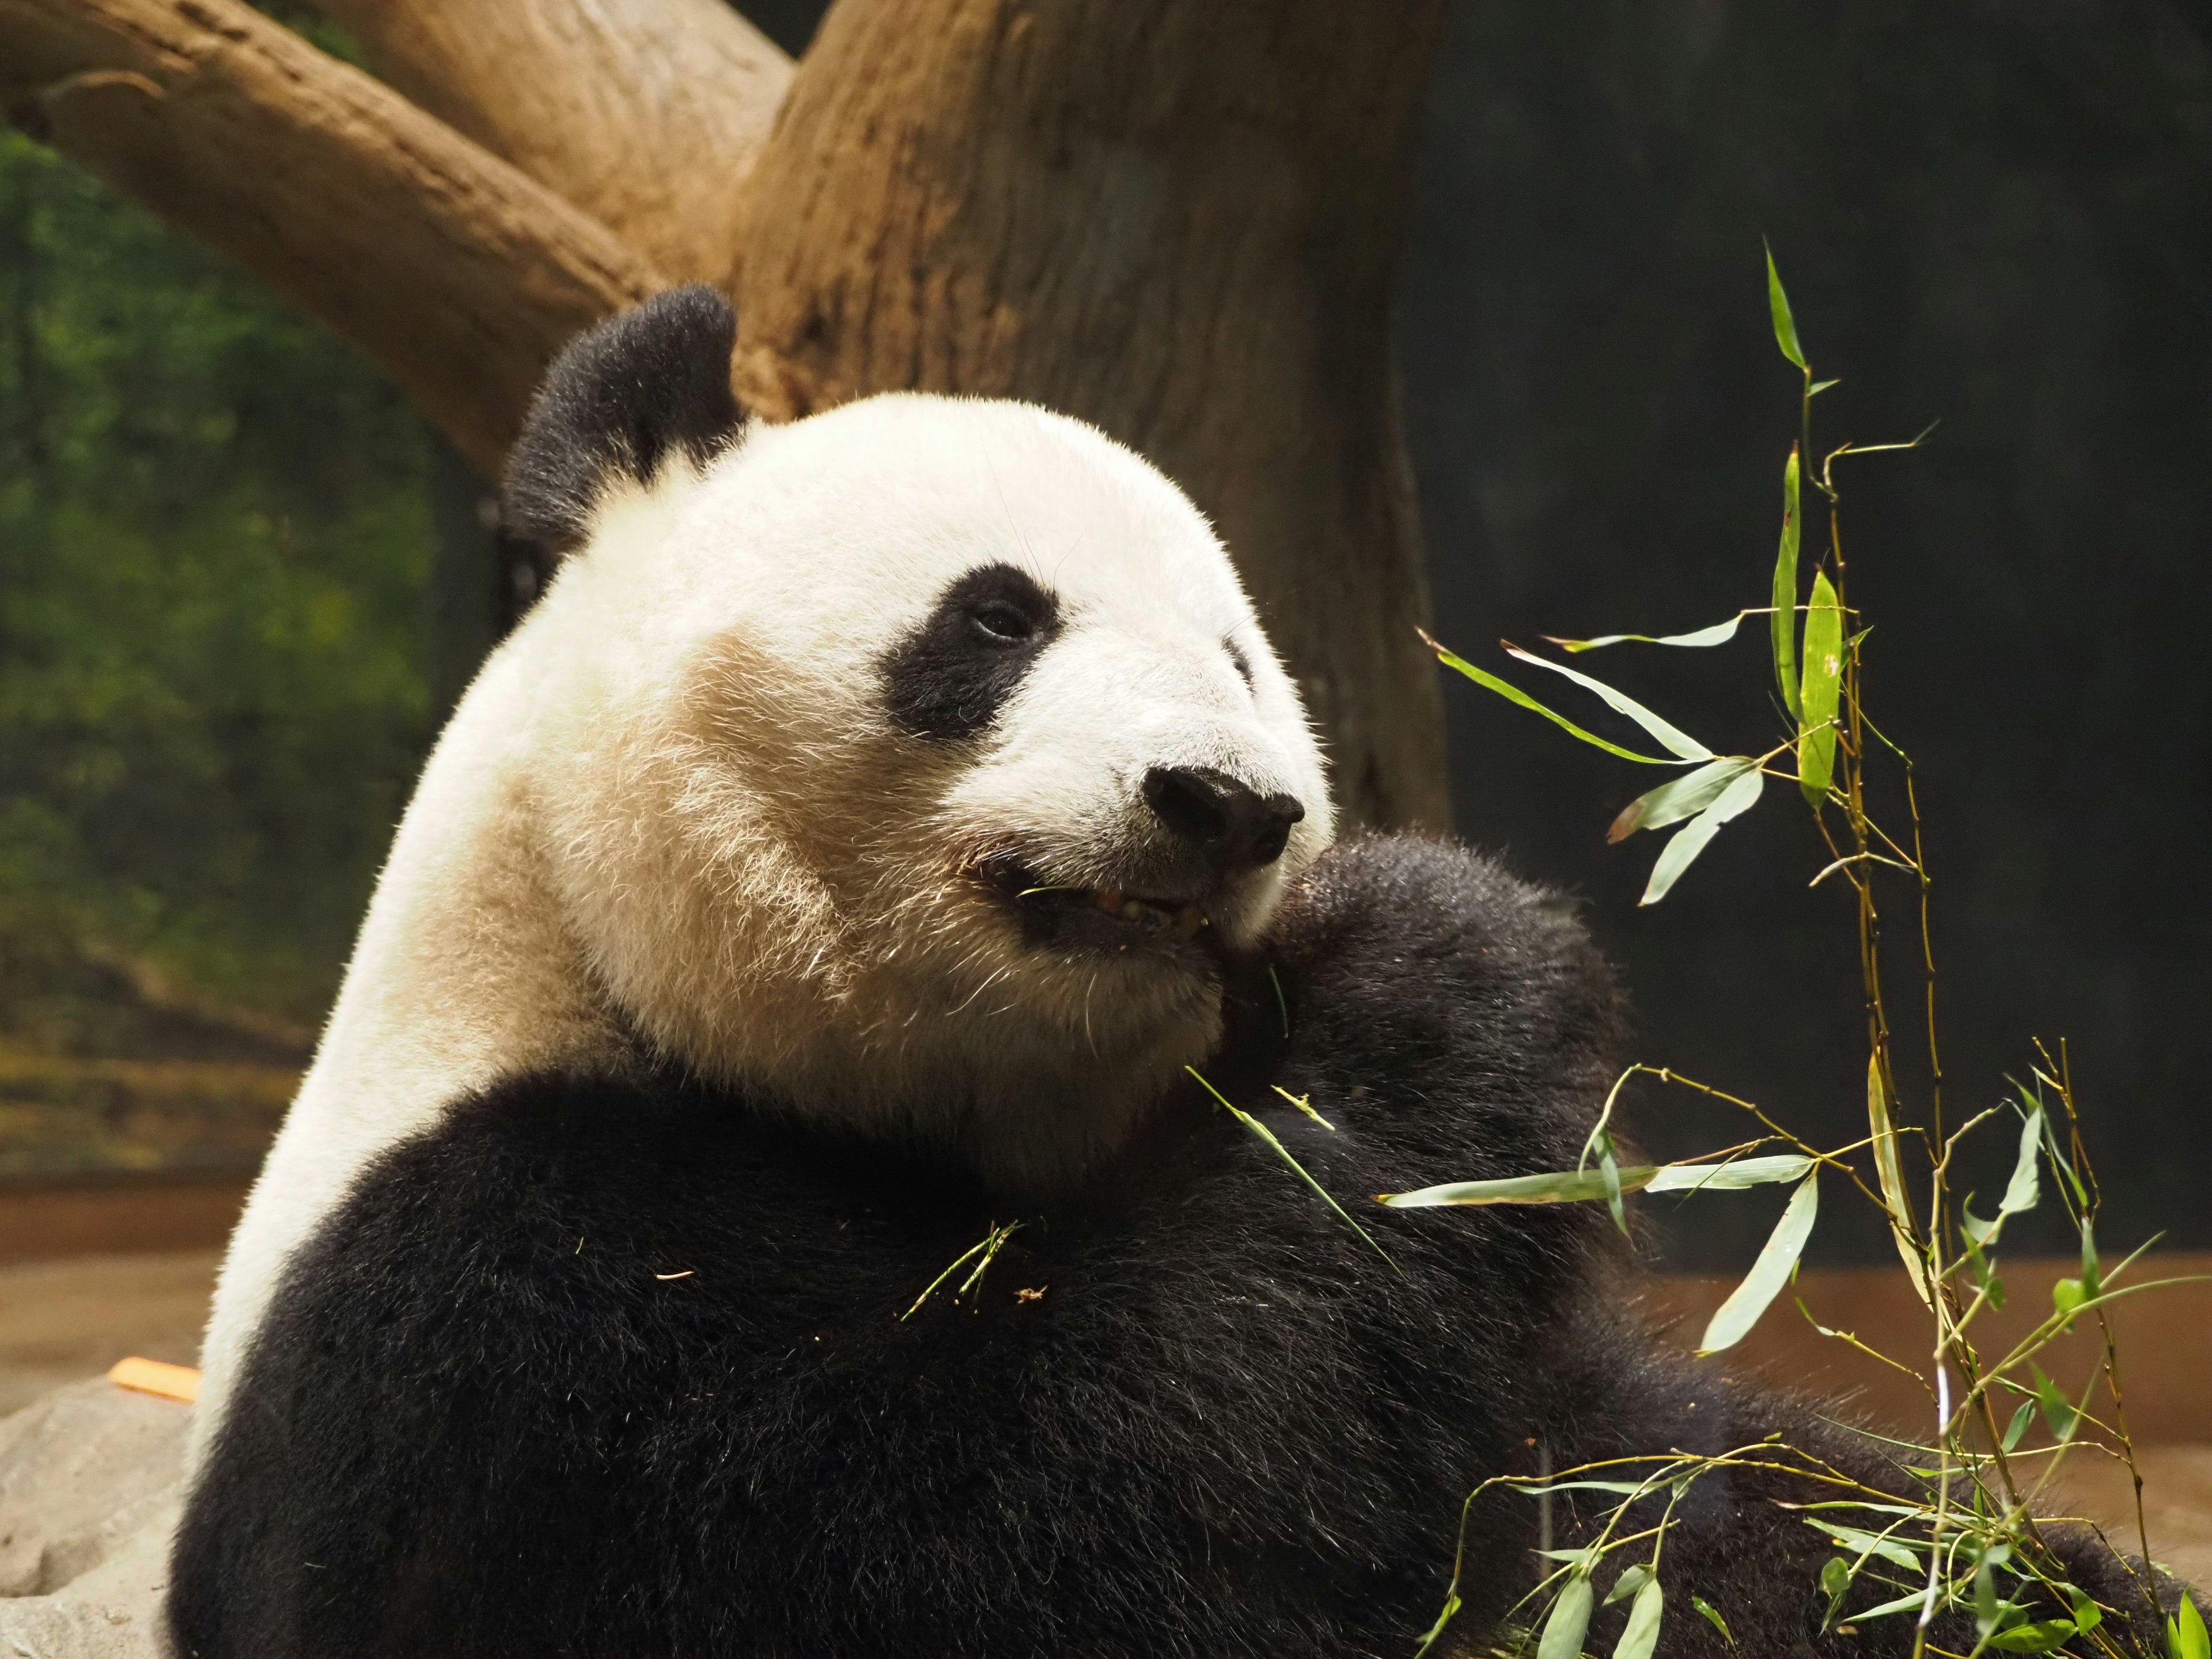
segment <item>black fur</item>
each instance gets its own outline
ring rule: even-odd
[[[879,659],[886,708],[899,728],[938,741],[974,737],[987,728],[1060,628],[1057,599],[1025,573],[1011,565],[995,564],[971,569],[949,585],[927,617]]]
[[[736,319],[726,298],[702,283],[671,289],[587,331],[566,346],[546,374],[507,462],[504,482],[504,519],[511,532],[562,554],[584,541],[593,507],[612,475],[648,484],[673,451],[700,465],[737,437],[744,419],[728,384]]]
[[[1611,1069],[1620,1018],[1605,970],[1561,907],[1472,854],[1413,841],[1370,841],[1334,851],[1299,885],[1270,949],[1236,984],[1235,1030],[1209,1074],[1361,1215],[1404,1272],[1395,1273],[1254,1137],[1194,1090],[1170,1099],[1132,1153],[1078,1203],[1022,1212],[919,1150],[867,1147],[790,1126],[743,1097],[671,1079],[519,1079],[380,1159],[288,1274],[178,1534],[169,1613],[183,1656],[577,1656],[1407,1655],[1442,1601],[1462,1498],[1484,1475],[1657,1448],[1736,1444],[1778,1428],[1878,1480],[1897,1479],[1868,1443],[1651,1348],[1601,1287],[1620,1277],[1601,1207],[1382,1212],[1359,1196],[1434,1181],[1555,1169],[1572,1161]],[[1700,1486],[1668,1547],[1668,1656],[1902,1650],[1908,1620],[1819,1638],[1818,1536],[1762,1499],[1788,1484],[1773,1478]],[[1501,1495],[1474,1506],[1456,1641],[1474,1644],[1529,1580],[1535,1505]],[[905,1319],[922,1288],[996,1223],[1024,1222],[964,1299],[962,1269]],[[1272,1083],[1313,1097],[1338,1133],[1269,1104]],[[1693,1588],[1724,1611],[1741,1646],[1731,1650],[1686,1604]]]

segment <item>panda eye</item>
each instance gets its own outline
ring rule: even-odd
[[[969,617],[978,630],[994,644],[1027,644],[1037,635],[1036,623],[1022,610],[1006,601],[988,601],[971,609]]]

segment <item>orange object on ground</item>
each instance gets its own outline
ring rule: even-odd
[[[198,1369],[133,1357],[119,1360],[108,1372],[109,1380],[119,1386],[189,1403],[196,1400],[202,1376]]]

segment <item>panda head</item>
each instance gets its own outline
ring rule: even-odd
[[[811,1121],[954,1146],[999,1183],[1042,1188],[1079,1178],[1221,1034],[1224,962],[1255,944],[1290,881],[1328,844],[1333,823],[1323,763],[1297,697],[1206,520],[1165,477],[1086,424],[1018,403],[902,394],[871,398],[782,427],[744,423],[726,387],[732,319],[718,295],[680,289],[583,337],[553,368],[508,469],[509,522],[564,555],[554,583],[512,646],[533,664],[528,731],[514,738],[550,885],[599,994],[660,1054]]]

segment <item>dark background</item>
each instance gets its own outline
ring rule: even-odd
[[[1771,239],[1815,369],[1842,382],[1819,399],[1816,443],[1901,438],[1941,421],[1921,452],[1843,464],[1851,598],[1868,617],[1869,707],[1917,762],[1935,893],[1948,1111],[1955,1122],[2030,1063],[2029,1037],[2067,1038],[2111,1203],[2104,1237],[2212,1245],[2212,1216],[2197,1196],[2208,878],[2197,845],[2209,811],[2204,561],[2212,483],[2212,9],[2175,0],[1853,0],[1836,5],[1634,0],[1563,7],[1462,0],[1432,97],[1401,282],[1399,341],[1440,636],[1495,669],[1499,636],[1681,630],[1765,601],[1799,381],[1776,352],[1765,313],[1759,239]],[[0,1048],[91,1065],[175,1049],[135,996],[149,963],[201,999],[185,1011],[269,1059],[319,1015],[412,770],[504,606],[477,484],[374,374],[239,276],[19,138],[0,150]],[[1722,836],[1662,907],[1635,908],[1656,841],[1605,846],[1604,824],[1654,779],[1457,680],[1447,686],[1460,830],[1577,896],[1634,994],[1641,1054],[1758,1098],[1819,1140],[1863,1133],[1863,1041],[1848,889],[1804,884],[1826,858],[1800,804],[1780,790]],[[1625,648],[1588,660],[1720,750],[1765,746],[1775,717],[1761,629],[1708,653]],[[1671,1222],[1674,1261],[1709,1267],[1746,1258],[1774,1206],[1753,1194],[1700,1200]],[[1679,1091],[1644,1094],[1638,1123],[1669,1154],[1738,1138],[1736,1121]],[[1875,1261],[1887,1246],[1833,1187],[1813,1256]],[[820,5],[781,0],[742,8],[790,50],[803,50]],[[1921,980],[1904,949],[1888,964],[1895,1024],[1917,1030]],[[1578,692],[1516,669],[1534,690],[1618,736]],[[1911,890],[1887,878],[1892,943],[1911,943]],[[1925,1112],[1925,1079],[1906,1076],[1908,1113]]]

